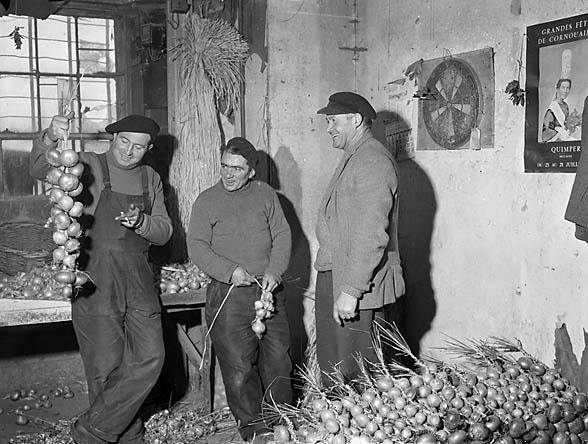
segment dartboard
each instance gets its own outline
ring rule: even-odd
[[[475,73],[466,63],[453,57],[442,62],[434,69],[429,78],[426,85],[427,90],[430,94],[429,99],[421,101],[423,108],[423,117],[425,125],[430,136],[437,144],[447,149],[457,148],[469,140],[472,127],[477,127],[477,120],[480,108],[480,97],[479,82]]]

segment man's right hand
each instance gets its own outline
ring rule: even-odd
[[[69,125],[74,116],[74,112],[70,112],[67,116],[61,116],[57,115],[53,117],[50,125],[46,131],[44,138],[44,142],[49,145],[56,143],[59,139],[65,139],[68,133],[69,129]]]
[[[254,277],[249,274],[245,269],[240,266],[236,266],[238,267],[233,271],[231,278],[231,283],[237,286],[250,286],[254,281]]]

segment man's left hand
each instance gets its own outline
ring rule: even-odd
[[[271,292],[280,284],[280,280],[274,275],[270,273],[265,273],[262,279],[262,280],[261,284],[262,290]]]
[[[133,204],[131,204],[127,212],[121,212],[120,216],[116,216],[114,220],[119,220],[123,226],[131,229],[135,229],[140,226],[143,220],[144,215],[140,208],[137,207]]]
[[[334,301],[333,308],[333,317],[336,322],[343,326],[344,321],[349,321],[357,316],[358,304],[358,299],[353,296],[348,294],[344,292],[341,292],[337,299]]]

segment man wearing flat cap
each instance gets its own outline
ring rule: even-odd
[[[218,183],[200,194],[193,204],[187,237],[189,258],[213,280],[207,287],[206,318],[224,382],[228,405],[238,423],[241,438],[256,443],[266,442],[271,433],[268,427],[260,418],[262,402],[292,403],[290,339],[285,303],[279,286],[289,261],[291,248],[291,232],[275,191],[268,184],[253,179],[256,173],[258,152],[249,141],[241,137],[234,137],[221,148],[221,177]],[[266,329],[260,339],[251,327],[256,315],[257,303],[262,291],[273,292],[275,311],[271,317],[264,320]]]
[[[141,406],[156,382],[164,362],[164,350],[161,319],[161,308],[147,256],[149,245],[164,245],[172,236],[172,225],[165,206],[161,178],[152,168],[142,163],[143,157],[152,147],[159,128],[156,122],[146,116],[132,115],[106,126],[106,131],[114,135],[109,150],[103,154],[88,152],[79,153],[84,170],[81,180],[85,191],[79,198],[85,205],[83,218],[85,235],[83,252],[87,257],[85,268],[90,280],[72,300],[72,320],[85,370],[89,395],[89,409],[75,422],[71,436],[77,444],[126,443],[143,443],[144,428],[138,413]],[[73,113],[67,116],[54,116],[50,125],[34,142],[30,158],[30,173],[34,177],[43,181],[50,167],[45,156],[46,151],[57,147],[59,140],[66,139]]]
[[[317,216],[316,234],[319,245],[315,265],[317,272],[315,303],[317,355],[321,370],[331,374],[336,363],[345,377],[351,380],[357,376],[359,371],[353,355],[358,351],[370,361],[375,362],[375,354],[372,347],[370,333],[373,319],[382,315],[385,307],[389,308],[405,292],[397,238],[398,214],[398,178],[396,162],[390,152],[372,136],[371,125],[377,114],[366,98],[351,92],[339,92],[330,96],[327,105],[317,112],[326,115],[328,133],[332,140],[332,146],[343,151],[342,157],[332,176],[322,199]],[[323,377],[325,384],[330,384],[328,378]]]

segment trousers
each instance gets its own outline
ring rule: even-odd
[[[104,441],[121,443],[142,442],[142,424],[137,414],[144,401],[156,382],[163,365],[164,353],[160,303],[154,288],[152,274],[144,254],[109,251],[93,251],[94,269],[93,277],[97,282],[95,291],[83,293],[74,300],[72,306],[72,320],[79,346],[88,385],[90,407],[79,419],[80,423],[93,434]]]
[[[225,388],[228,405],[239,425],[239,432],[244,440],[248,440],[255,434],[267,428],[261,417],[262,402],[291,403],[293,395],[291,382],[292,362],[290,354],[290,334],[286,309],[283,298],[278,293],[274,298],[275,311],[272,317],[265,320],[266,330],[262,339],[258,339],[251,327],[251,323],[255,317],[254,302],[260,298],[261,291],[257,285],[246,287],[233,287],[221,310],[221,305],[231,286],[214,280],[208,287],[205,313],[214,350],[218,360]]]

